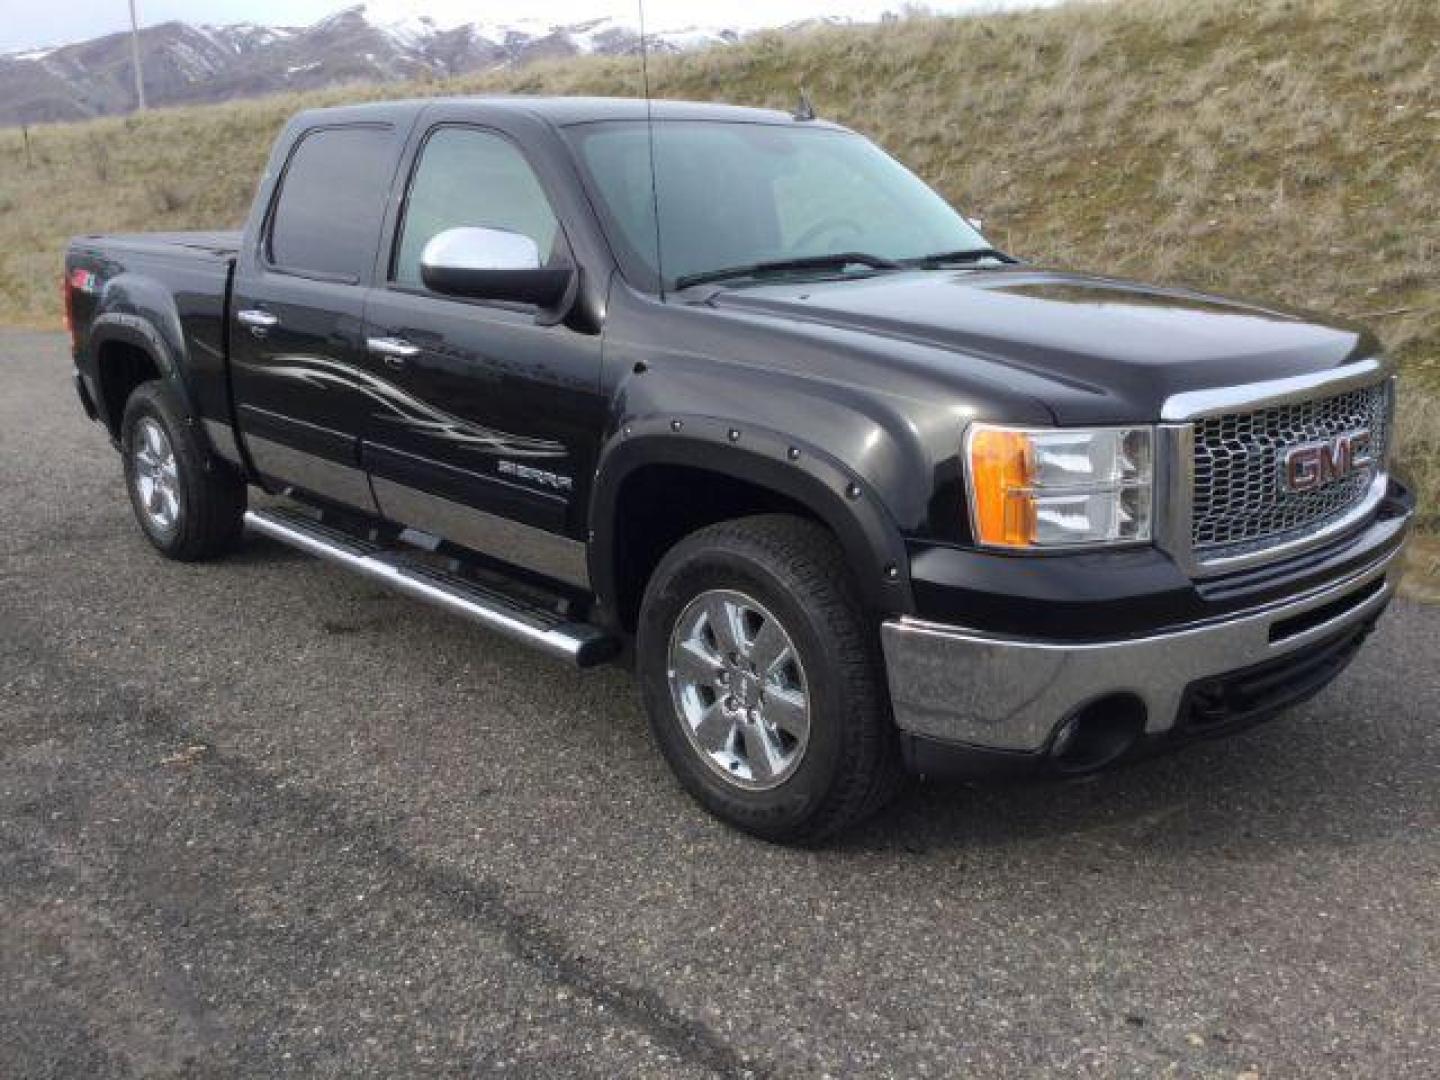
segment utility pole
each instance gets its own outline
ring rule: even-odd
[[[146,107],[141,59],[138,21],[135,0],[129,0],[129,10],[132,28],[132,56],[137,104],[137,111],[145,111]]]

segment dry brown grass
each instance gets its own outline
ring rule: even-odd
[[[1433,533],[1419,533],[1414,537],[1406,553],[1406,563],[1404,575],[1401,582],[1401,593],[1409,598],[1430,603],[1440,603],[1440,538]]]
[[[1410,392],[1400,396],[1397,418],[1400,436],[1397,451],[1400,474],[1420,496],[1420,526],[1440,531],[1440,396],[1423,392]]]
[[[1024,14],[967,19],[912,18],[881,26],[758,36],[737,47],[655,60],[651,82],[661,96],[788,106],[803,83],[823,113],[871,135],[976,216],[1000,245],[1037,261],[1197,285],[1363,319],[1376,328],[1407,371],[1406,456],[1434,525],[1440,501],[1440,412],[1424,393],[1440,393],[1440,5],[1431,0],[1121,0]],[[27,169],[17,131],[0,132],[0,321],[54,325],[58,250],[74,231],[233,226],[242,220],[270,140],[287,115],[304,104],[439,92],[637,93],[640,80],[633,61],[597,58],[409,87],[364,87],[33,131],[34,165]]]

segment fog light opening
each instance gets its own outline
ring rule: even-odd
[[[1057,729],[1050,751],[1051,764],[1058,772],[1068,775],[1083,774],[1103,768],[1119,759],[1133,746],[1144,732],[1147,711],[1143,703],[1134,695],[1119,693],[1097,699],[1075,711]]]

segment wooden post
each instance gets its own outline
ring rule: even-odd
[[[22,136],[27,170],[33,169],[33,160],[28,125],[22,125]]]

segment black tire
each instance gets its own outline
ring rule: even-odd
[[[890,714],[877,628],[864,612],[843,554],[831,534],[816,523],[792,516],[768,515],[733,520],[702,529],[680,542],[664,557],[648,582],[639,617],[636,661],[642,692],[654,737],[682,785],[711,813],[741,830],[774,842],[813,844],[833,836],[881,808],[897,791],[902,773],[897,735]],[[809,710],[808,739],[791,773],[774,788],[743,790],[694,742],[670,684],[671,637],[693,603],[719,589],[751,596],[778,619],[802,662]]]
[[[212,461],[203,447],[179,397],[165,382],[157,380],[141,384],[127,400],[121,428],[121,451],[127,488],[140,530],[165,557],[181,561],[199,561],[215,557],[235,548],[242,533],[247,491],[244,481],[222,462]],[[144,439],[143,425],[147,422],[157,425],[168,441],[174,460],[176,506],[173,522],[164,525],[146,508],[141,495],[140,473],[144,466],[138,455]]]

